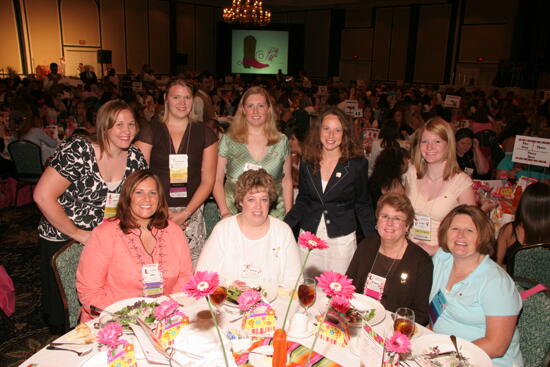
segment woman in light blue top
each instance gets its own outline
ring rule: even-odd
[[[439,228],[438,237],[441,248],[433,257],[434,271],[430,300],[430,320],[436,333],[452,334],[474,343],[486,352],[496,366],[517,367],[524,366],[519,348],[519,335],[516,329],[516,322],[522,306],[521,300],[513,281],[505,271],[490,258],[494,245],[494,229],[488,217],[478,207],[462,205],[452,210],[444,219]]]

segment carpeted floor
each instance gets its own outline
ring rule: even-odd
[[[41,348],[55,337],[49,333],[49,329],[42,320],[40,309],[40,256],[38,244],[37,226],[40,215],[39,210],[33,205],[16,208],[0,210],[0,264],[4,266],[14,283],[16,292],[16,311],[10,318],[13,322],[15,329],[4,320],[0,319],[0,367],[17,366]]]

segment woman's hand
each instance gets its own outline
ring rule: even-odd
[[[417,241],[415,243],[427,252],[430,256],[434,256],[437,251],[439,248],[439,246],[434,246],[427,243],[423,241]]]
[[[73,239],[78,242],[84,245],[87,243],[90,238],[91,234],[91,231],[79,229],[76,233],[76,234],[72,236]]]
[[[187,225],[188,225],[188,221],[191,215],[192,214],[187,211],[187,209],[185,209],[179,212],[169,211],[169,219],[176,223],[179,226],[183,228],[181,229],[186,229]]]
[[[229,212],[228,212],[221,214],[220,212],[220,219],[224,219],[232,216],[233,214]]]

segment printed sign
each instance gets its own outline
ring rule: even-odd
[[[345,109],[344,111],[346,115],[353,116],[355,117],[355,113],[358,109],[359,111],[358,101],[356,100],[345,100]]]
[[[512,159],[513,162],[522,163],[546,167],[550,167],[550,139],[535,137],[523,136],[517,135],[515,141]]]
[[[444,103],[443,102],[443,107],[452,108],[459,108],[460,106],[461,96],[447,95],[446,96]]]

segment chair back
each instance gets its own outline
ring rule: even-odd
[[[532,279],[549,287],[550,287],[550,244],[537,244],[535,245],[528,245],[519,247],[511,256],[511,263],[508,264],[510,275],[514,277],[519,277]]]
[[[78,322],[81,305],[78,298],[76,287],[76,273],[81,253],[83,249],[83,245],[74,241],[70,241],[55,253],[52,258],[51,265],[56,278],[57,285],[61,296],[66,316],[66,323],[67,329],[73,328]]]
[[[535,294],[523,300],[523,307],[518,322],[517,326],[520,337],[520,348],[525,366],[540,367],[546,367],[550,361],[550,323],[550,291],[546,290]],[[521,278],[514,278],[518,291],[521,292],[534,286],[539,282],[533,280]]]
[[[16,173],[18,180],[25,180],[31,182],[37,182],[44,169],[42,164],[41,151],[40,146],[30,141],[24,140],[18,140],[10,143],[8,146],[8,151],[15,166]]]

